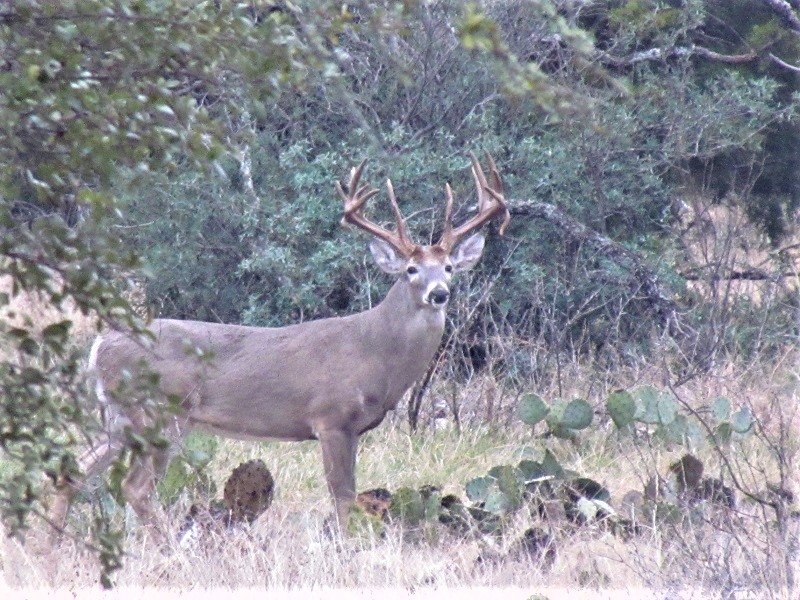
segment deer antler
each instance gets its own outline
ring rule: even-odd
[[[387,179],[387,189],[396,225],[395,231],[391,231],[367,219],[363,214],[362,210],[367,201],[373,196],[379,191],[366,184],[359,187],[359,181],[367,160],[365,158],[358,166],[352,169],[348,186],[349,193],[345,193],[339,181],[334,182],[338,193],[344,204],[344,213],[342,224],[349,223],[388,243],[404,256],[410,257],[417,246],[413,243],[408,234],[405,221],[398,206],[391,181]]]
[[[499,230],[499,234],[503,235],[510,220],[510,216],[504,196],[502,181],[497,168],[491,156],[486,153],[489,170],[489,182],[487,179],[479,162],[474,153],[470,152],[472,164],[471,170],[477,190],[478,204],[478,214],[454,229],[452,223],[453,194],[449,184],[446,184],[447,200],[443,233],[437,246],[449,252],[454,248],[465,235],[481,226],[499,214],[503,213],[504,219]]]

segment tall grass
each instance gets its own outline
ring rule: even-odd
[[[277,478],[277,495],[274,504],[254,525],[222,534],[211,532],[189,545],[165,548],[154,541],[147,530],[136,526],[134,515],[120,510],[119,518],[127,521],[127,560],[115,579],[119,586],[159,586],[183,588],[264,586],[276,590],[300,587],[376,587],[405,588],[558,585],[572,584],[579,571],[587,584],[595,572],[603,586],[625,587],[636,584],[633,574],[619,570],[616,557],[622,546],[610,534],[597,532],[580,533],[548,574],[528,560],[504,557],[516,536],[505,538],[460,536],[442,527],[411,529],[400,524],[388,527],[383,537],[364,534],[337,543],[325,533],[324,520],[330,512],[330,500],[325,487],[318,447],[312,443],[276,443],[252,444],[224,441],[211,469],[220,486],[233,465],[252,458],[263,458]],[[493,465],[520,461],[530,437],[521,430],[511,432],[487,428],[458,433],[451,429],[409,435],[402,423],[393,422],[364,437],[359,454],[358,469],[359,490],[380,486],[394,490],[401,486],[439,485],[446,492],[464,496],[464,481],[484,473]],[[96,568],[79,541],[65,540],[59,549],[57,561],[35,555],[13,541],[6,542],[4,561],[8,583],[17,586],[87,587],[96,583]],[[172,530],[178,529],[191,501],[208,502],[208,498],[182,498],[169,509]],[[513,529],[521,531],[536,520],[530,515],[519,515]],[[77,506],[77,523],[81,517],[81,506]],[[591,555],[602,546],[609,550]]]
[[[615,590],[648,590],[663,597],[790,598],[785,564],[780,557],[797,550],[798,519],[788,519],[790,530],[785,537],[777,536],[774,512],[739,491],[737,506],[732,510],[707,505],[693,508],[697,515],[662,523],[643,520],[634,534],[621,536],[599,523],[577,526],[550,512],[544,519],[536,510],[520,510],[509,519],[504,536],[458,534],[440,525],[412,528],[400,523],[390,524],[381,535],[364,532],[337,543],[326,532],[324,521],[331,511],[317,443],[254,443],[223,441],[209,470],[219,489],[232,468],[244,460],[263,459],[275,476],[277,492],[273,505],[254,525],[224,532],[210,532],[185,545],[157,543],[129,510],[117,509],[106,499],[118,522],[126,524],[127,558],[114,580],[121,589],[155,588],[188,591],[210,588],[259,589],[277,593],[319,589],[377,589],[433,591],[437,589],[504,587],[551,591],[545,597],[558,598],[558,589],[571,588],[610,594]],[[576,442],[547,437],[516,422],[511,413],[502,418],[503,423],[455,428],[452,424],[411,433],[400,411],[361,439],[357,475],[359,489],[435,486],[464,498],[464,483],[498,464],[513,464],[548,447],[567,468],[598,480],[611,491],[613,507],[624,513],[622,498],[629,490],[641,491],[652,476],[664,473],[688,448],[651,439],[621,436],[598,415],[599,423]],[[734,402],[745,401],[762,417],[763,434],[728,449],[746,492],[762,493],[770,481],[790,489],[798,483],[795,469],[780,481],[775,459],[776,444],[789,465],[796,465],[798,395],[787,360],[781,371],[722,373],[696,380],[680,391],[688,403],[702,408],[716,395],[728,394]],[[37,588],[84,590],[97,584],[97,565],[80,540],[66,539],[54,554],[40,554],[12,539],[5,542],[2,559],[4,578],[14,589]],[[521,534],[530,527],[546,528],[556,539],[557,555],[552,564],[516,551]],[[207,503],[211,498],[183,495],[168,510],[171,530],[178,530],[191,502]],[[705,461],[708,474],[723,474],[716,447],[693,449]],[[86,526],[86,507],[77,505],[72,518],[78,530]],[[780,423],[773,411],[781,405],[785,407]]]

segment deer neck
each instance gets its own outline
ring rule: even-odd
[[[434,308],[419,301],[405,279],[400,279],[392,287],[382,302],[372,310],[378,321],[383,324],[380,338],[388,345],[386,350],[391,352],[394,360],[406,363],[406,371],[418,371],[414,378],[421,376],[441,342],[445,324],[444,308]]]

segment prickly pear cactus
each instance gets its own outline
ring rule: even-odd
[[[423,521],[425,510],[424,501],[419,491],[408,487],[402,487],[395,491],[392,504],[390,508],[390,514],[393,520],[398,520],[404,523],[412,526],[417,525]]]
[[[558,400],[549,405],[538,395],[531,393],[522,396],[517,406],[517,415],[524,422],[532,426],[536,426],[540,422],[544,421],[554,436],[570,439],[575,437],[577,431],[588,428],[593,419],[593,411],[591,407],[585,400],[577,398],[570,401]]]
[[[271,505],[274,495],[275,480],[262,460],[252,460],[241,464],[234,469],[225,485],[224,492],[224,503],[230,514],[231,523],[242,522],[252,523]]]
[[[366,514],[384,521],[388,519],[389,515],[389,510],[393,501],[393,496],[386,488],[376,488],[374,489],[365,491],[357,494],[356,503],[361,509]]]

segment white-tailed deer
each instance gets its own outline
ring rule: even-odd
[[[452,273],[471,268],[481,257],[485,238],[479,233],[464,237],[498,215],[504,215],[501,234],[509,221],[500,176],[490,156],[488,181],[477,159],[471,154],[473,175],[478,195],[478,213],[459,227],[452,227],[453,194],[448,184],[444,228],[440,241],[432,246],[412,243],[389,180],[386,185],[396,225],[393,232],[365,218],[363,205],[379,191],[359,183],[366,160],[352,170],[347,193],[337,181],[335,186],[344,204],[344,221],[372,234],[371,253],[381,270],[399,277],[382,302],[367,311],[345,317],[324,319],[278,328],[251,327],[192,321],[157,319],[148,325],[153,337],[150,343],[115,330],[97,337],[89,357],[99,399],[105,406],[108,435],[80,459],[87,478],[108,467],[123,448],[126,432],[140,432],[162,423],[164,436],[172,445],[193,428],[240,439],[320,440],[325,474],[339,523],[343,525],[355,498],[355,461],[358,436],[378,425],[425,370],[442,340]],[[153,521],[156,516],[150,498],[170,456],[170,448],[149,447],[136,459],[123,485],[123,494],[142,520]],[[126,381],[143,367],[158,374],[158,395],[179,399],[179,411],[161,413],[156,422],[153,412],[124,399]],[[63,483],[51,514],[54,523],[63,525],[71,498],[81,482]]]

